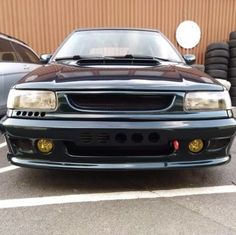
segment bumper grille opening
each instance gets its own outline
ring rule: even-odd
[[[222,138],[218,139],[213,139],[210,141],[210,145],[209,143],[208,149],[213,151],[216,150],[226,147],[229,145],[231,139],[229,138]]]
[[[14,152],[27,153],[32,154],[33,152],[33,144],[31,140],[27,139],[15,139],[9,138],[9,142],[14,150]]]
[[[84,146],[76,145],[75,143],[71,142],[66,142],[65,145],[67,149],[68,154],[74,156],[113,156],[111,157],[118,156],[157,156],[168,155],[172,153],[173,153],[173,149],[170,144],[166,145],[158,146],[109,146]]]
[[[154,111],[163,110],[169,108],[172,103],[174,99],[174,95],[139,94],[114,94],[110,93],[100,94],[94,94],[90,93],[84,94],[69,94],[68,99],[71,105],[76,108],[81,110],[102,111]]]

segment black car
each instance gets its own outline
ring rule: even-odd
[[[9,148],[8,157],[11,163],[21,166],[39,168],[102,170],[130,170],[153,169],[168,169],[220,165],[230,161],[230,149],[236,130],[236,122],[233,116],[230,98],[227,90],[218,82],[206,74],[187,65],[193,62],[193,57],[187,56],[183,58],[166,38],[158,31],[142,29],[85,29],[74,31],[62,44],[52,56],[48,55],[41,56],[46,64],[29,73],[11,89],[8,99],[8,111],[1,123],[1,129],[5,136]]]

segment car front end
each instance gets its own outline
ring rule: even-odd
[[[222,85],[205,74],[182,63],[163,61],[153,66],[153,60],[137,58],[107,58],[84,59],[78,58],[61,63],[52,62],[32,72],[12,88],[8,98],[8,109],[7,116],[3,118],[0,125],[9,147],[8,160],[15,165],[36,168],[68,169],[83,170],[145,170],[168,169],[214,166],[229,162],[231,158],[230,150],[236,131],[236,122],[233,116],[229,94]]]

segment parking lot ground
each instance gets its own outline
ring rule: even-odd
[[[36,170],[24,168],[14,168],[0,174],[0,204],[7,201],[10,206],[14,199],[24,199],[29,203],[31,198],[35,198],[39,201],[49,197],[66,197],[70,195],[78,196],[86,195],[86,200],[81,202],[61,203],[57,204],[51,203],[47,205],[20,207],[16,206],[12,208],[0,209],[0,234],[236,234],[236,193],[232,192],[224,193],[224,186],[236,187],[236,142],[234,142],[232,152],[232,161],[227,165],[218,167],[186,170],[141,172],[84,172],[62,171]],[[186,191],[186,195],[178,196],[174,195],[170,197],[159,196],[152,198],[141,197],[136,199],[129,198],[129,192],[141,192],[149,194],[177,189]],[[122,201],[116,196],[111,200],[98,200],[92,201],[92,194],[99,198],[100,194],[104,198],[109,193],[119,195],[118,191],[124,193],[125,197]],[[0,148],[0,170],[10,166],[6,159],[7,146]],[[222,192],[214,193],[214,186],[222,186]],[[196,188],[200,190],[198,195],[191,195]],[[4,138],[0,137],[0,144],[4,142]],[[205,186],[209,194],[204,193]]]

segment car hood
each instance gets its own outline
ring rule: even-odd
[[[199,70],[183,64],[176,64],[162,63],[157,66],[96,66],[89,66],[83,67],[79,66],[51,63],[53,64],[44,65],[31,72],[18,82],[15,86],[16,89],[39,89],[62,90],[170,90],[180,91],[197,90],[223,90],[223,87],[214,79]]]

